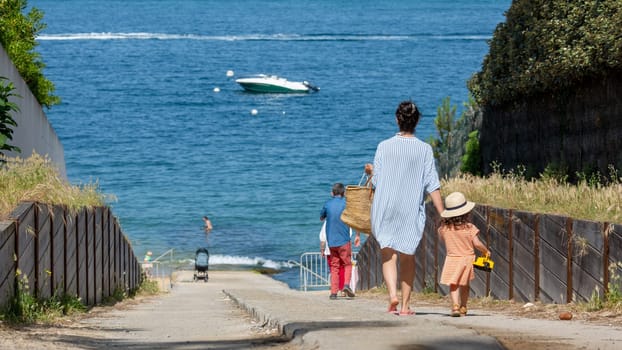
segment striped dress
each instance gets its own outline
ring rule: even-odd
[[[467,224],[464,228],[457,229],[453,229],[445,225],[441,226],[438,230],[440,236],[444,242],[446,247],[446,256],[441,275],[440,283],[447,285],[455,284],[464,286],[469,285],[470,280],[474,279],[474,271],[472,263],[475,259],[475,255],[473,243],[474,237],[479,233],[479,229],[475,226],[471,224]]]
[[[375,187],[374,197],[371,212],[372,233],[382,249],[388,247],[402,253],[413,255],[422,237],[426,219],[424,202],[427,194],[441,188],[436,169],[431,146],[415,137],[404,137],[399,135],[383,141],[378,145],[375,155],[372,183]]]

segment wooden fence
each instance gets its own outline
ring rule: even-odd
[[[122,232],[116,218],[108,207],[96,207],[72,212],[62,206],[49,206],[44,204],[28,202],[20,205],[12,214],[9,220],[0,222],[0,306],[5,305],[16,292],[18,287],[40,299],[46,299],[56,295],[78,296],[85,305],[96,305],[119,289],[126,292],[137,287],[140,283],[141,273],[140,265],[129,242]]]
[[[501,300],[532,301],[538,300],[547,303],[568,303],[574,301],[586,301],[597,295],[602,299],[611,286],[622,290],[622,225],[579,220],[561,216],[535,213],[477,205],[472,213],[472,221],[480,230],[480,238],[490,249],[495,265],[494,270],[489,273],[476,270],[476,278],[471,283],[471,294],[478,297],[489,296]],[[426,226],[422,240],[415,254],[416,267],[414,291],[433,290],[443,295],[448,295],[448,286],[438,284],[446,252],[443,242],[439,240],[436,230],[440,219],[434,208],[428,204]],[[383,284],[379,245],[370,235],[359,253],[357,263],[359,270],[359,289],[369,289]]]

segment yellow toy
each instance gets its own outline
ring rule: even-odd
[[[474,268],[485,271],[489,272],[493,270],[494,266],[494,261],[489,258],[489,257],[485,256],[481,256],[476,258],[476,259],[473,263]]]

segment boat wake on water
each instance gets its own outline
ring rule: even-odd
[[[212,41],[407,41],[430,40],[465,40],[484,41],[492,39],[490,34],[474,33],[463,33],[441,34],[424,33],[416,34],[303,34],[251,34],[229,35],[213,35],[179,34],[156,33],[140,32],[129,33],[117,32],[94,32],[92,33],[69,33],[49,34],[39,35],[36,40],[47,41],[97,40],[189,40]]]

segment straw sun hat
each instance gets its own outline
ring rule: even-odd
[[[460,216],[468,213],[474,208],[475,204],[474,202],[467,201],[464,195],[460,192],[454,192],[445,197],[445,210],[441,213],[441,217],[447,218]]]

